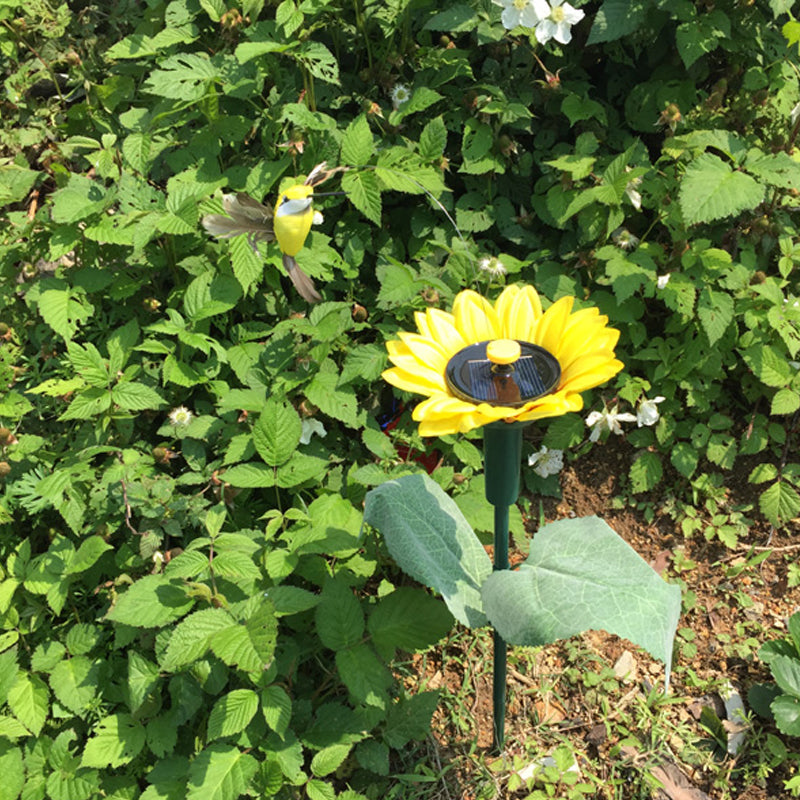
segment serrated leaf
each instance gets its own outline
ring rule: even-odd
[[[634,493],[649,491],[655,487],[660,481],[663,475],[663,467],[659,455],[653,452],[645,451],[640,454],[632,464],[629,472]]]
[[[786,359],[777,354],[773,348],[767,345],[754,345],[746,350],[741,352],[742,358],[758,379],[768,386],[776,388],[783,388],[790,382],[792,375],[792,370]]]
[[[255,252],[247,240],[246,236],[242,235],[233,238],[230,244],[229,251],[232,269],[235,277],[241,286],[244,293],[251,287],[260,281],[264,268],[263,261],[259,254]]]
[[[2,774],[2,787],[1,791],[3,800],[16,800],[25,785],[25,770],[23,760],[22,750],[6,741],[0,741],[0,774]]]
[[[364,616],[357,599],[348,585],[341,580],[331,579],[326,583],[321,595],[320,602],[316,609],[315,618],[317,631],[323,644],[331,650],[341,650],[356,644],[361,640],[364,632]]]
[[[343,175],[341,182],[342,190],[346,192],[349,199],[360,213],[376,225],[380,226],[381,222],[382,206],[379,186],[377,177],[373,171],[365,171],[357,172],[351,171]]]
[[[303,65],[315,77],[323,81],[336,85],[340,85],[339,66],[335,57],[323,43],[308,39],[302,42],[301,46],[292,50],[289,54]]]
[[[259,706],[258,696],[254,691],[247,689],[237,689],[229,692],[217,700],[213,707],[209,716],[207,731],[208,740],[234,735],[244,730],[256,714]]]
[[[689,164],[682,179],[679,192],[679,201],[685,224],[690,225],[712,221],[734,215],[746,210],[753,210],[763,201],[765,189],[752,177],[742,172],[734,171],[730,165],[715,155],[705,152]]]
[[[195,758],[190,766],[186,800],[235,800],[245,793],[258,767],[258,763],[254,757],[241,751],[236,747],[220,744],[213,744],[205,749]]]
[[[164,404],[164,398],[154,389],[141,383],[129,382],[122,382],[114,386],[111,391],[112,401],[122,409],[135,411],[160,409]]]
[[[774,717],[776,725],[781,732],[788,736],[796,737],[800,736],[800,698],[787,695],[782,695],[773,700],[770,707]]]
[[[360,167],[368,164],[374,152],[374,143],[372,133],[365,115],[361,114],[350,123],[345,131],[341,146],[341,160],[343,164]]]
[[[159,574],[142,577],[120,595],[115,604],[107,614],[107,619],[120,623],[137,627],[161,627],[184,616],[194,604],[194,600],[188,596],[187,591],[182,581]]]
[[[784,388],[777,391],[772,400],[770,413],[773,415],[785,415],[794,413],[800,406],[800,394],[788,388]]]
[[[236,488],[268,488],[276,485],[276,479],[275,468],[263,464],[249,463],[235,465],[224,472],[225,482]]]
[[[160,671],[158,666],[136,651],[130,650],[128,654],[128,671],[127,676],[128,702],[131,712],[135,713],[150,697],[156,690],[160,680]]]
[[[81,762],[82,766],[99,768],[118,767],[131,762],[143,748],[145,743],[145,729],[128,714],[116,714],[103,718],[94,729],[84,748]]]
[[[678,442],[672,449],[670,455],[670,460],[672,464],[679,473],[685,477],[691,477],[697,467],[699,461],[699,457],[696,449],[686,442]]]
[[[419,154],[421,158],[427,161],[434,161],[440,159],[446,146],[447,140],[447,129],[442,117],[440,116],[432,119],[427,123],[420,134],[419,145]]]
[[[262,413],[253,428],[253,440],[256,450],[268,466],[275,467],[285,463],[297,449],[302,431],[302,426],[299,416],[293,407],[287,403],[283,403],[271,397],[267,402]]]
[[[262,606],[243,624],[237,624],[212,635],[209,642],[212,650],[227,666],[237,666],[243,670],[251,672],[260,672],[272,661],[277,634],[277,623],[271,603],[266,598]]]
[[[268,726],[280,736],[283,736],[287,729],[291,718],[292,701],[284,689],[276,685],[272,685],[263,690],[261,696],[262,713]]]
[[[387,692],[393,681],[392,676],[371,647],[365,643],[337,651],[335,658],[337,669],[342,680],[355,700],[359,703],[385,709],[388,699]]]
[[[207,55],[198,53],[183,53],[166,58],[160,63],[160,67],[152,71],[142,86],[144,92],[165,98],[180,100],[184,102],[199,101],[206,93],[209,85],[220,76],[218,70]]]
[[[204,656],[210,645],[210,639],[215,634],[237,624],[225,609],[210,608],[194,612],[181,621],[170,634],[169,641],[166,651],[161,661],[162,669],[169,671],[175,671],[195,661]]]
[[[733,319],[734,313],[734,300],[728,293],[714,290],[705,285],[700,292],[697,304],[697,313],[703,328],[712,346],[722,337]]]
[[[352,387],[348,385],[340,385],[340,377],[334,362],[327,360],[320,366],[320,370],[305,390],[306,397],[325,414],[344,423],[350,427],[357,427],[358,400]]]
[[[39,736],[49,713],[49,694],[46,684],[37,676],[19,672],[14,683],[8,691],[8,703],[11,710],[17,719],[21,723],[35,736]]]
[[[79,717],[84,715],[99,692],[100,662],[88,658],[82,655],[78,655],[60,662],[51,672],[49,681],[52,690],[59,703]]]
[[[74,295],[68,287],[63,289],[48,289],[42,292],[38,299],[38,306],[39,312],[47,324],[58,334],[66,340],[71,339],[77,331],[79,324],[89,319],[93,311],[93,307],[81,297]]]
[[[453,617],[442,602],[419,589],[408,587],[401,587],[380,599],[369,617],[368,628],[376,648],[384,657],[391,658],[397,648],[411,652],[429,647],[439,641],[453,627]]]
[[[393,558],[406,573],[440,593],[454,616],[466,626],[479,627],[487,624],[480,595],[480,588],[492,570],[491,561],[461,512],[452,499],[427,475],[412,475],[387,482],[367,493],[363,521],[380,531]],[[435,551],[437,558],[430,558]]]
[[[641,25],[645,18],[644,10],[645,6],[636,0],[605,0],[596,14],[586,45],[590,45],[613,41],[633,32]]]
[[[759,507],[761,511],[771,524],[778,526],[800,515],[800,494],[785,481],[779,480],[765,491],[759,498]]]
[[[336,771],[342,764],[349,754],[353,744],[345,743],[341,744],[334,744],[324,748],[316,753],[313,758],[311,764],[311,773],[318,777],[324,777]]]
[[[516,571],[502,570],[492,573],[483,585],[482,596],[486,613],[500,635],[511,644],[536,646],[556,641],[587,630],[601,629],[628,639],[665,662],[668,686],[673,642],[681,607],[681,593],[678,586],[668,584],[623,540],[601,518],[590,517],[555,521],[540,528],[533,539],[529,557]]]
[[[430,731],[431,718],[438,704],[439,694],[435,691],[418,692],[413,697],[403,697],[398,702],[391,705],[387,714],[384,740],[390,747],[401,748],[408,744],[412,739],[424,739]]]

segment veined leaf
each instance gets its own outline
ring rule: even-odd
[[[133,760],[145,745],[145,729],[128,714],[115,714],[101,719],[85,746],[81,761],[81,766],[101,768],[122,766]]]
[[[18,672],[15,683],[11,687],[8,694],[8,704],[17,719],[35,736],[39,736],[49,713],[49,693],[47,687],[40,677],[34,675],[30,675],[24,672]]]
[[[190,768],[186,800],[235,800],[245,793],[258,767],[258,761],[252,756],[242,752],[236,747],[220,744],[213,744],[201,752],[193,761]]]
[[[214,705],[208,719],[207,735],[209,740],[234,735],[244,730],[256,714],[259,706],[259,699],[255,691],[247,689],[237,689],[229,692],[218,700]]]

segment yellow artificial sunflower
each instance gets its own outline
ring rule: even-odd
[[[418,333],[399,331],[399,339],[386,342],[392,368],[383,371],[383,379],[398,388],[428,397],[414,408],[413,417],[422,436],[437,436],[467,431],[499,420],[510,422],[535,420],[580,410],[583,405],[582,392],[606,382],[625,366],[615,358],[614,349],[620,332],[607,326],[608,318],[593,307],[573,312],[574,296],[562,297],[543,312],[539,296],[533,287],[512,285],[504,290],[493,305],[473,290],[462,291],[455,297],[452,314],[433,308],[415,315]],[[534,380],[545,392],[523,391],[519,403],[510,403],[502,393],[492,398],[470,399],[457,389],[451,378],[455,363],[464,374],[498,342],[503,346],[521,344],[525,353],[542,353],[551,364],[552,386]]]

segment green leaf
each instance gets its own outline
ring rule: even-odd
[[[420,692],[409,698],[402,698],[390,707],[387,714],[384,740],[390,747],[399,748],[405,747],[412,739],[420,740],[425,738],[430,730],[431,718],[438,704],[439,695],[437,691]]]
[[[348,385],[341,385],[340,377],[336,366],[330,359],[326,359],[321,365],[318,373],[306,388],[305,393],[308,400],[319,408],[321,412],[333,418],[341,421],[350,427],[358,427],[358,401],[353,388]]]
[[[697,467],[699,460],[698,454],[696,449],[686,442],[678,442],[672,449],[670,455],[670,460],[672,464],[679,473],[685,477],[689,478],[693,474]]]
[[[782,695],[773,700],[770,707],[774,717],[776,725],[781,732],[788,736],[796,737],[800,736],[800,698],[786,695]]]
[[[605,0],[597,12],[586,44],[591,45],[613,41],[636,31],[645,19],[645,4],[636,0]]]
[[[342,680],[357,702],[384,709],[388,701],[387,691],[392,684],[393,680],[390,673],[369,645],[363,643],[338,651],[335,658],[338,672]]]
[[[308,800],[335,800],[336,796],[336,791],[331,784],[314,778],[312,778],[306,783],[305,788]]]
[[[482,594],[486,613],[500,635],[511,644],[534,646],[550,643],[590,629],[602,629],[628,639],[665,662],[668,686],[673,642],[681,607],[680,587],[668,584],[624,541],[601,518],[589,517],[556,521],[540,528],[533,539],[529,557],[516,571],[504,570],[492,573],[484,583]]]
[[[342,764],[349,754],[353,744],[335,744],[322,749],[314,755],[311,764],[311,773],[318,777],[324,777],[336,771]]]
[[[231,239],[229,251],[232,269],[235,277],[241,286],[243,292],[247,292],[250,287],[258,283],[263,273],[264,265],[261,258],[250,245],[246,236],[239,236]]]
[[[178,624],[171,633],[165,654],[161,660],[161,665],[164,670],[175,671],[203,657],[210,646],[210,639],[214,634],[232,627],[236,624],[228,612],[220,608],[201,609],[189,615]]]
[[[0,206],[16,203],[23,201],[41,173],[33,170],[27,169],[12,163],[10,164],[0,164]]]
[[[778,655],[770,660],[770,667],[773,677],[783,693],[791,696],[800,699],[800,658],[796,658],[785,655]]]
[[[289,696],[283,688],[276,685],[272,685],[263,690],[261,696],[262,711],[266,724],[282,738],[286,732],[291,718],[292,702]]]
[[[131,382],[122,382],[113,387],[111,391],[111,398],[114,403],[123,409],[136,411],[143,410],[154,410],[163,407],[164,400],[157,390],[143,384]]]
[[[191,609],[194,601],[188,594],[183,582],[160,574],[142,577],[128,588],[118,599],[107,615],[108,620],[137,627],[161,627],[182,617]]]
[[[0,741],[0,774],[2,774],[2,790],[0,790],[3,800],[16,800],[25,785],[25,772],[22,753],[21,749],[6,741]]]
[[[432,161],[439,160],[443,154],[447,141],[447,129],[442,117],[440,116],[432,119],[427,123],[420,134],[419,145],[419,156],[426,161]]]
[[[275,469],[264,464],[257,464],[247,463],[233,466],[224,472],[225,482],[236,488],[268,488],[274,486],[276,482]]]
[[[360,213],[376,225],[380,226],[382,210],[380,191],[377,177],[373,171],[363,171],[359,172],[351,171],[343,175],[341,182],[342,190],[346,192],[349,199]]]
[[[67,185],[52,194],[52,216],[54,221],[58,223],[72,223],[84,220],[96,213],[100,212],[110,203],[113,196],[109,196],[100,182],[75,173],[71,173]]]
[[[696,19],[679,25],[676,31],[676,42],[679,53],[686,69],[690,68],[699,58],[715,50],[723,40],[730,38],[731,30],[730,22],[727,16],[719,10],[712,10],[711,12],[698,15]]]
[[[131,711],[135,714],[156,691],[160,680],[160,672],[158,666],[134,650],[128,650],[128,673],[127,677],[128,697],[128,703]]]
[[[38,306],[39,312],[47,324],[58,334],[66,340],[72,339],[77,330],[79,325],[89,319],[93,312],[93,307],[78,296],[73,295],[71,290],[66,287],[62,289],[48,289],[42,292],[38,299]]]
[[[259,700],[257,695],[254,691],[247,689],[237,689],[229,692],[218,700],[214,705],[209,716],[207,731],[208,740],[234,735],[244,730],[256,714],[259,706]]]
[[[375,147],[371,130],[365,115],[361,114],[352,121],[345,131],[341,146],[341,163],[357,167],[362,167],[368,164],[374,152]]]
[[[679,201],[685,224],[690,225],[712,221],[734,215],[746,210],[752,210],[763,201],[765,189],[754,179],[745,173],[733,170],[731,166],[717,156],[709,153],[704,153],[689,164],[681,182],[679,193]]]
[[[638,493],[648,491],[654,488],[660,481],[663,475],[663,469],[660,457],[657,453],[645,451],[637,456],[630,468],[630,475],[633,493]]]
[[[324,586],[319,604],[316,609],[315,618],[317,631],[324,646],[332,650],[341,650],[356,644],[362,639],[364,631],[364,616],[358,600],[345,582],[339,579],[331,579]]]
[[[270,397],[253,429],[253,440],[257,451],[267,465],[274,467],[287,462],[297,448],[302,431],[302,426],[299,416],[293,407],[287,403],[283,403]]]
[[[321,599],[319,595],[302,588],[288,585],[279,585],[269,589],[267,595],[274,604],[277,617],[289,615],[308,610],[317,606]]]
[[[734,300],[728,293],[714,290],[705,285],[701,290],[698,298],[697,313],[703,328],[712,346],[721,338],[732,321],[734,316]]]
[[[487,624],[480,595],[480,588],[493,569],[485,551],[454,501],[428,476],[420,474],[408,476],[385,483],[366,494],[364,521],[381,532],[391,555],[401,568],[415,579],[439,592],[456,619],[470,627],[479,627]]]
[[[800,394],[788,388],[778,390],[772,400],[770,413],[773,415],[785,415],[794,413],[800,406]]]
[[[772,525],[778,526],[800,515],[800,496],[794,488],[790,486],[788,482],[779,480],[765,491],[759,498],[759,508]]]
[[[189,102],[200,100],[206,93],[210,84],[219,77],[219,73],[207,55],[198,53],[182,53],[162,60],[159,68],[152,71],[142,87],[142,91],[159,97]]]
[[[309,39],[302,42],[300,47],[292,51],[291,55],[299,62],[315,77],[328,83],[339,85],[340,83],[338,62],[334,56],[324,44]]]
[[[193,280],[186,289],[183,300],[185,313],[194,322],[227,313],[237,305],[242,295],[242,290],[239,283],[235,278],[225,275],[219,275],[212,272],[206,272]]]
[[[188,789],[185,800],[235,800],[245,793],[258,767],[258,763],[254,757],[241,751],[236,747],[220,744],[213,744],[205,749],[195,758],[190,767]]]
[[[8,703],[11,710],[17,719],[21,723],[35,736],[39,736],[49,713],[49,694],[46,684],[37,675],[29,675],[24,672],[19,672],[14,683],[8,693]]]
[[[83,717],[97,696],[99,690],[100,668],[100,662],[89,658],[83,655],[76,655],[57,664],[50,675],[49,681],[52,690],[59,703],[79,717]]]
[[[237,666],[244,671],[253,672],[261,672],[271,661],[274,653],[277,634],[277,623],[271,603],[265,598],[255,613],[243,624],[237,624],[212,635],[210,641],[212,651],[228,666]]]
[[[754,345],[744,351],[740,351],[743,359],[747,365],[761,382],[770,387],[781,388],[786,386],[792,378],[792,369],[785,358],[781,357],[773,348],[767,345]]]
[[[101,768],[110,767],[115,768],[131,762],[143,748],[145,743],[145,729],[128,714],[116,714],[103,718],[94,729],[92,737],[85,744],[81,761],[81,766]]]
[[[385,658],[392,658],[396,648],[411,652],[424,649],[436,643],[452,628],[453,618],[443,603],[420,589],[408,587],[402,587],[381,598],[369,617],[368,628],[376,648]]]

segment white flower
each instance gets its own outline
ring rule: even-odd
[[[501,261],[495,257],[485,257],[479,261],[479,269],[488,273],[493,277],[499,277],[506,274],[507,270]]]
[[[533,28],[543,20],[551,12],[547,0],[493,0],[494,4],[503,8],[501,20],[505,28],[510,30],[519,26]]]
[[[632,413],[618,413],[618,407],[616,404],[610,411],[605,407],[601,412],[595,411],[591,412],[586,419],[586,425],[593,429],[590,435],[590,441],[594,442],[598,441],[603,430],[606,429],[618,435],[623,433],[620,422],[634,422],[638,420]]]
[[[312,437],[315,433],[322,438],[326,436],[327,432],[322,423],[318,420],[314,418],[307,418],[302,420],[302,429],[300,439],[300,444],[309,444]]]
[[[612,239],[618,247],[624,250],[634,250],[638,245],[640,241],[639,238],[632,234],[630,231],[623,227],[618,227],[612,234]]]
[[[546,478],[559,473],[563,467],[563,450],[549,450],[546,446],[542,446],[539,452],[531,454],[528,459],[528,465],[533,468],[534,472],[542,478]]]
[[[394,109],[396,110],[402,105],[408,102],[411,96],[411,93],[409,89],[406,85],[397,83],[394,87],[390,96]]]
[[[187,427],[195,416],[189,409],[184,406],[180,406],[175,408],[169,413],[168,418],[171,424],[178,427]]]
[[[663,275],[657,276],[656,284],[658,289],[661,290],[665,288],[669,282],[670,278],[670,274],[668,273]]]
[[[584,12],[576,9],[568,3],[563,2],[563,0],[550,0],[548,13],[541,15],[545,17],[536,27],[535,32],[537,40],[544,45],[552,38],[562,44],[568,44],[571,40],[571,26],[577,23],[585,16]],[[548,5],[546,1],[539,3],[538,0],[535,4],[538,11],[541,5],[543,12],[543,6]]]
[[[624,191],[633,205],[637,210],[641,210],[642,198],[641,193],[637,190],[642,181],[642,177],[636,177],[627,183]],[[630,171],[629,166],[625,171]]]
[[[637,427],[654,425],[658,420],[660,415],[656,406],[665,400],[664,396],[659,396],[650,400],[645,399],[641,401],[636,415]]]

